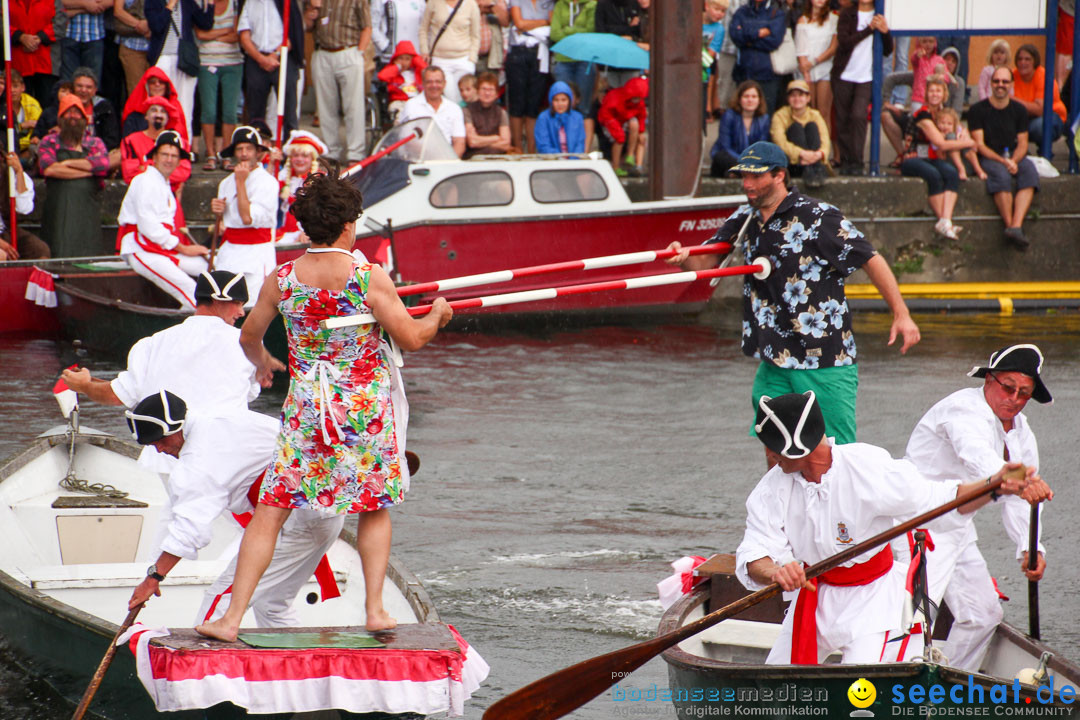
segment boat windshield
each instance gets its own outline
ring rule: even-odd
[[[419,162],[450,160],[458,160],[457,155],[438,127],[429,116],[408,121],[394,127],[385,134],[371,154],[373,155],[403,140],[419,131],[419,137],[409,141],[391,151],[388,156],[414,163]]]

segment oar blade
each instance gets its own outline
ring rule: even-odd
[[[673,643],[673,638],[669,634],[581,662],[540,679],[506,696],[489,707],[483,715],[483,720],[554,720],[562,717],[597,697],[616,682],[647,662]]]

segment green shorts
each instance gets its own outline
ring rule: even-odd
[[[788,393],[803,393],[810,389],[814,392],[823,412],[827,436],[834,437],[837,444],[856,442],[856,395],[858,384],[858,365],[840,366],[810,370],[801,370],[780,368],[769,362],[761,362],[755,376],[752,391],[752,405],[755,419],[760,397],[766,395],[773,397]],[[752,422],[750,436],[756,436]]]

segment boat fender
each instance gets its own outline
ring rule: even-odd
[[[756,265],[760,265],[763,269],[753,275],[757,280],[764,280],[768,278],[771,273],[771,265],[768,259],[764,257],[759,257],[753,260],[752,264]]]
[[[1048,652],[1044,652],[1040,660],[1039,668],[1023,668],[1017,672],[1014,677],[1022,683],[1030,685],[1041,686],[1048,686],[1050,682],[1050,677],[1047,668],[1047,664],[1053,655]]]

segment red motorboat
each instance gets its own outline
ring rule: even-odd
[[[386,265],[395,279],[407,284],[584,258],[661,249],[677,238],[685,244],[702,244],[745,199],[742,195],[632,203],[609,163],[595,155],[481,156],[462,163],[427,117],[397,127],[385,136],[376,150],[391,147],[420,128],[420,134],[367,167],[355,169],[351,176],[364,195],[365,211],[358,226],[356,249]],[[493,308],[481,312],[522,314],[580,312],[696,311],[702,308],[714,290],[708,279],[690,283],[652,288],[593,293],[552,300]],[[647,275],[675,271],[660,260],[631,266],[561,273],[520,279],[487,288],[472,288],[440,293],[450,299]],[[420,296],[419,303],[428,302],[432,297]]]

